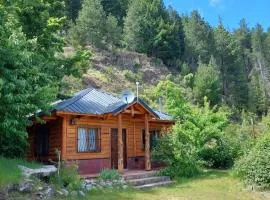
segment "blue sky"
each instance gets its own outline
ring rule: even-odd
[[[268,27],[270,27],[270,0],[164,0],[165,6],[172,5],[179,13],[188,13],[196,8],[200,13],[211,25],[216,26],[218,22],[218,16],[222,16],[221,17],[225,26],[231,30],[238,27],[240,19],[245,18],[248,23],[248,26],[251,27],[258,23],[259,23],[267,30]]]

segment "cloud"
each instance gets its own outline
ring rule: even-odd
[[[209,0],[209,5],[213,7],[215,7],[219,6],[222,2],[222,0]]]

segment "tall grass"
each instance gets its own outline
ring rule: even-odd
[[[18,165],[22,165],[31,168],[38,168],[42,165],[35,162],[28,162],[24,160],[20,159],[10,159],[2,157],[0,157],[0,187],[3,187],[8,185],[9,184],[14,183],[18,183],[22,177],[22,175],[21,171],[18,167]]]

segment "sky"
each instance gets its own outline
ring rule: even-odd
[[[163,0],[166,6],[170,5],[176,9],[180,13],[186,14],[191,12],[192,10],[197,9],[205,20],[209,22],[211,25],[216,26],[219,20],[218,19],[220,15],[225,27],[231,30],[237,28],[241,19],[245,18],[247,22],[249,27],[252,27],[259,23],[263,26],[266,31],[270,24],[270,0]]]

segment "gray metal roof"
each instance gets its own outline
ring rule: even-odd
[[[59,102],[54,106],[54,110],[67,112],[71,112],[85,114],[102,114],[111,113],[115,114],[123,110],[131,104],[127,104],[119,98],[105,92],[92,88],[87,88],[77,93],[72,97],[66,100]],[[150,107],[139,98],[138,102],[143,106],[157,118],[161,120],[172,120],[172,117],[164,113],[157,111],[152,110]],[[136,97],[133,102],[138,101]]]

